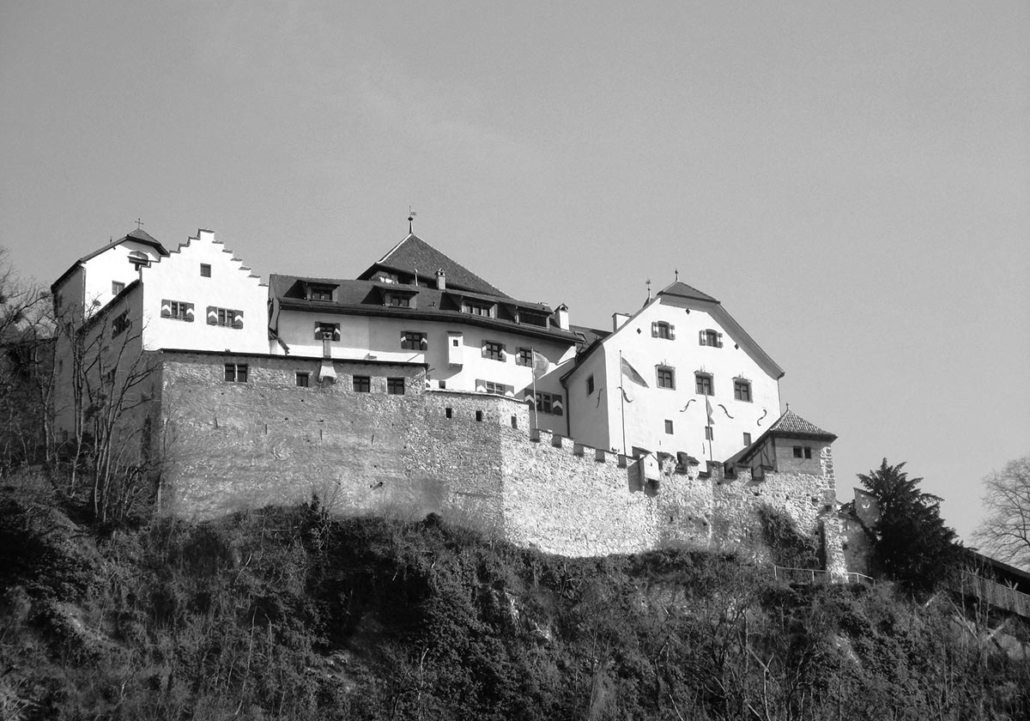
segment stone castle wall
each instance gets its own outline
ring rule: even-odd
[[[248,507],[307,501],[315,493],[327,507],[338,512],[392,514],[419,518],[430,512],[456,515],[498,531],[514,543],[564,555],[579,556],[640,552],[673,543],[761,548],[757,509],[766,504],[788,513],[804,533],[819,534],[838,527],[824,522],[836,511],[830,448],[823,449],[823,476],[797,472],[769,473],[759,482],[746,473],[726,479],[719,464],[677,466],[671,457],[632,458],[587,447],[546,431],[531,430],[531,414],[527,403],[500,396],[425,389],[425,368],[405,364],[335,361],[335,383],[318,384],[320,359],[175,352],[165,352],[161,364],[161,404],[167,461],[165,509],[176,514],[205,518]],[[235,384],[224,380],[224,363],[247,363],[248,382]],[[387,394],[386,378],[405,377],[405,395]],[[353,376],[371,376],[371,393],[354,392]],[[307,369],[313,373],[310,387],[297,387],[296,373]]]

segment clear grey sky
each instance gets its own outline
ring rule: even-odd
[[[0,7],[0,238],[21,273],[49,283],[81,255],[134,228],[140,216],[145,230],[172,247],[201,227],[211,229],[264,277],[273,272],[353,277],[404,236],[409,203],[421,237],[515,297],[569,306],[575,323],[609,328],[612,311],[635,311],[645,299],[647,277],[659,288],[679,277],[717,298],[787,372],[780,394],[800,415],[840,436],[835,446],[839,497],[847,501],[857,472],[900,460],[944,501],[945,520],[966,536],[980,519],[980,479],[1030,449],[1030,6],[1025,0],[974,2],[345,2],[3,1]]]

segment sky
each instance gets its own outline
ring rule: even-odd
[[[1030,448],[1030,5],[1023,0],[867,2],[471,2],[4,0],[0,4],[0,241],[20,275],[48,284],[84,254],[138,226],[172,248],[205,227],[257,272],[354,278],[406,235],[410,206],[417,235],[515,298],[569,306],[572,323],[609,329],[613,312],[635,312],[654,290],[679,279],[717,298],[783,369],[781,397],[798,414],[833,434],[838,498],[849,501],[858,473],[901,461],[926,491],[943,497],[942,515],[966,540],[981,519],[981,479]]]

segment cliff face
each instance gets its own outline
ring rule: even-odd
[[[0,652],[0,705],[6,718],[556,719],[697,718],[1024,718],[1030,715],[1030,667],[1021,626],[1008,625],[1009,652],[994,647],[988,617],[968,613],[943,594],[926,606],[895,599],[889,586],[786,586],[765,570],[731,555],[671,548],[632,556],[575,559],[544,554],[451,524],[434,515],[413,523],[376,517],[343,519],[314,505],[249,512],[199,524],[168,518],[141,529],[99,536],[72,522],[39,493],[7,488],[0,509],[0,626],[4,629]],[[806,546],[782,528],[778,537],[794,549]]]

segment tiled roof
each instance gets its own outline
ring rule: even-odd
[[[836,438],[835,435],[823,430],[806,420],[802,418],[788,408],[769,428],[769,432],[777,432],[783,434],[794,434],[812,436],[819,436]]]
[[[719,301],[697,289],[682,282],[676,281],[657,293],[657,295],[670,295],[701,300],[718,303]]]
[[[367,280],[379,269],[412,275],[416,273],[427,278],[434,279],[437,270],[444,270],[448,288],[463,289],[478,293],[505,298],[509,296],[413,234],[409,234],[383,257],[359,276],[359,280]]]

